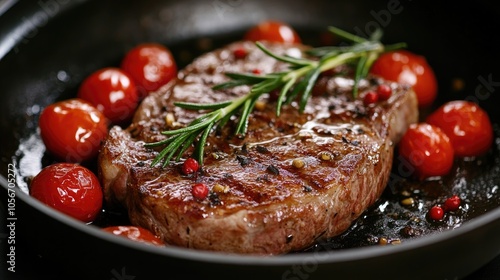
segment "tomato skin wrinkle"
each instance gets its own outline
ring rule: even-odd
[[[96,108],[88,102],[78,98],[75,98],[54,103],[44,108],[40,116],[39,121],[40,135],[48,151],[59,159],[68,162],[86,162],[96,157],[101,143],[107,135],[109,120]]]
[[[435,176],[443,176],[449,173],[454,163],[454,151],[449,139],[445,133],[439,128],[426,123],[412,124],[400,140],[398,151],[401,157],[411,164],[415,172],[414,176],[421,180]]]
[[[382,54],[373,64],[370,70],[370,73],[377,75],[387,80],[397,82],[401,84],[405,84],[412,87],[417,97],[419,108],[429,107],[433,103],[437,96],[438,85],[436,76],[433,69],[424,57],[406,50],[398,50],[396,51],[392,51]]]
[[[94,220],[101,210],[103,201],[103,192],[98,178],[92,171],[78,164],[72,163],[55,163],[44,168],[35,176],[30,185],[30,195],[45,204],[80,221],[88,223]]]
[[[475,103],[469,101],[457,100],[446,102],[427,117],[426,122],[439,127],[447,134],[454,148],[456,156],[463,157],[479,156],[484,154],[491,148],[494,138],[493,128],[487,112],[481,108]]]
[[[249,29],[245,35],[244,34],[244,39],[252,41],[265,41],[287,43],[301,43],[301,39],[295,30],[290,26],[281,22],[273,20],[269,20],[267,21],[263,21]]]
[[[138,105],[139,100],[139,96],[137,88],[131,76],[121,69],[112,67],[96,70],[83,81],[79,88],[78,97],[91,103],[107,117],[112,123],[119,124],[130,120],[134,112]]]

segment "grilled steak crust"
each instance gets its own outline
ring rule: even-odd
[[[144,143],[165,139],[159,132],[184,126],[202,112],[182,110],[172,104],[177,101],[204,103],[218,102],[239,96],[248,92],[249,86],[240,86],[227,90],[213,90],[212,86],[227,81],[226,72],[275,72],[284,70],[287,66],[266,55],[250,42],[236,42],[221,49],[203,55],[179,73],[178,78],[145,99],[137,111],[132,124],[127,128],[113,127],[102,147],[99,157],[99,174],[102,180],[106,199],[109,203],[118,202],[127,207],[131,223],[150,229],[170,244],[189,248],[247,254],[280,254],[303,249],[320,240],[340,234],[371,205],[378,199],[387,183],[392,163],[394,146],[409,125],[417,121],[418,113],[415,94],[409,88],[373,77],[361,81],[359,98],[352,98],[353,80],[344,76],[349,69],[340,68],[323,75],[317,83],[304,113],[300,114],[295,103],[283,107],[280,117],[276,117],[273,93],[263,97],[250,117],[247,134],[243,137],[233,135],[231,123],[208,137],[202,171],[190,176],[180,173],[181,163],[172,163],[164,168],[150,165],[159,151],[144,148]],[[393,95],[389,100],[365,106],[362,101],[363,95],[381,82],[392,85]],[[266,47],[277,53],[297,54],[306,47],[299,45],[270,44]],[[197,200],[191,193],[191,187],[197,182],[205,183],[211,191],[205,200]],[[235,58],[234,49],[247,49],[246,58]]]

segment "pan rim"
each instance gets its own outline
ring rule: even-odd
[[[74,229],[96,238],[135,250],[146,252],[155,255],[166,257],[172,257],[185,260],[224,264],[241,265],[272,266],[285,266],[303,263],[305,257],[314,256],[314,261],[318,264],[328,264],[358,261],[392,255],[433,246],[440,243],[458,238],[500,220],[500,208],[496,208],[466,222],[460,227],[411,239],[395,246],[379,246],[375,245],[321,252],[303,252],[281,255],[270,256],[235,254],[198,250],[171,246],[161,247],[153,246],[115,236],[101,230],[98,226],[89,225],[57,211],[31,197],[19,189],[16,196],[29,206],[42,213]],[[0,173],[0,184],[6,191],[8,188],[7,179]]]

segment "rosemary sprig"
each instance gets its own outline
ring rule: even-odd
[[[191,122],[186,127],[162,132],[167,138],[161,141],[144,144],[149,148],[161,146],[165,146],[152,162],[152,167],[162,161],[165,167],[175,156],[175,161],[179,161],[186,150],[195,145],[193,155],[202,165],[205,144],[210,133],[216,126],[222,127],[229,121],[230,117],[239,114],[235,135],[244,135],[247,130],[248,120],[256,102],[261,95],[279,89],[279,94],[276,106],[276,113],[279,117],[282,106],[298,99],[299,112],[303,112],[310,97],[313,86],[321,73],[344,64],[354,64],[356,68],[354,80],[353,97],[357,99],[358,91],[358,82],[366,76],[371,66],[381,53],[390,50],[405,47],[404,43],[386,46],[380,43],[383,31],[377,30],[367,39],[351,34],[335,27],[330,27],[329,31],[351,43],[352,45],[320,47],[305,51],[311,58],[296,58],[275,54],[268,50],[261,42],[256,42],[256,46],[266,54],[282,62],[289,64],[289,71],[259,75],[236,73],[225,73],[231,80],[213,87],[214,90],[221,90],[242,85],[251,85],[251,89],[247,94],[232,100],[213,104],[208,104],[177,102],[176,106],[189,110],[206,110],[207,112]]]

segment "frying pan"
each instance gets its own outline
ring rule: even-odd
[[[465,99],[474,101],[487,110],[496,128],[500,120],[498,91],[500,87],[500,72],[497,66],[500,56],[497,47],[497,21],[500,11],[496,5],[487,1],[448,4],[443,1],[382,0],[370,1],[355,0],[343,1],[263,1],[238,0],[180,1],[83,1],[55,0],[23,2],[6,0],[0,3],[0,63],[1,185],[2,223],[11,221],[7,215],[7,192],[12,174],[16,173],[15,229],[2,227],[2,279],[56,278],[89,279],[181,279],[199,277],[231,279],[457,279],[466,277],[500,254],[500,208],[494,207],[500,199],[494,191],[474,209],[474,217],[455,229],[422,236],[396,246],[371,246],[330,251],[313,251],[270,257],[247,256],[197,251],[174,247],[158,248],[137,243],[101,232],[97,227],[82,224],[43,205],[25,194],[28,177],[50,162],[36,138],[37,119],[42,108],[53,102],[74,96],[80,82],[93,71],[105,66],[116,65],[127,50],[140,42],[155,41],[173,47],[178,55],[185,49],[193,50],[186,56],[179,57],[179,65],[185,65],[193,57],[216,46],[238,39],[247,28],[264,19],[277,19],[291,24],[306,38],[314,38],[330,24],[363,36],[382,26],[385,32],[383,41],[387,43],[406,42],[411,50],[425,55],[438,76],[440,91],[436,106],[448,100]],[[16,242],[16,273],[7,272],[4,267],[10,257],[7,236],[13,235]],[[497,177],[478,177],[475,181],[486,189],[495,191],[500,182]],[[484,167],[495,172],[499,163],[496,158]],[[22,156],[24,160],[12,170],[12,163]],[[36,256],[30,258],[22,254],[34,251]],[[459,89],[452,87],[458,80],[463,87]],[[33,263],[42,263],[42,268]]]

